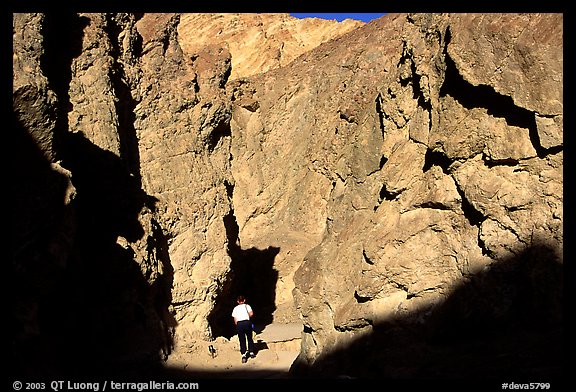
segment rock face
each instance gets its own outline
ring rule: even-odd
[[[22,373],[36,372],[27,359],[45,360],[57,346],[60,353],[45,371],[55,375],[80,370],[75,358],[99,358],[97,370],[129,372],[135,364],[153,364],[200,341],[234,335],[229,314],[239,292],[248,296],[260,322],[303,323],[301,351],[292,369],[298,376],[415,377],[558,375],[561,368],[563,229],[563,20],[562,14],[391,14],[367,24],[298,21],[286,15],[232,14],[63,14],[14,14],[13,103],[17,178],[12,182],[15,234],[13,243],[15,367]]]
[[[314,48],[320,44],[363,25],[361,21],[347,19],[342,22],[312,18],[298,19],[286,14],[262,13],[243,14],[227,13],[214,14],[208,13],[198,13],[196,14],[183,14],[178,25],[178,39],[184,53],[192,55],[202,48],[208,45],[216,45],[226,48],[231,54],[231,63],[232,67],[230,78],[235,79],[249,76],[283,66],[289,63],[301,54]]]

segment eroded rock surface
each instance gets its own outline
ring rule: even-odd
[[[301,54],[314,48],[323,43],[363,25],[365,22],[349,19],[340,22],[315,18],[298,19],[287,14],[267,13],[194,13],[182,15],[178,27],[178,40],[184,52],[192,55],[205,46],[210,45],[216,45],[226,48],[231,54],[231,79],[249,76],[283,66],[289,63]]]
[[[563,234],[563,20],[562,14],[391,14],[370,23],[303,21],[277,14],[71,14],[14,14],[13,101],[18,175],[12,186],[16,234],[13,246],[16,367],[30,373],[28,358],[46,358],[57,345],[61,352],[46,371],[56,374],[78,367],[74,361],[87,347],[99,363],[92,370],[130,371],[135,363],[155,363],[203,342],[234,334],[229,315],[237,293],[247,294],[262,324],[300,322],[303,326],[301,352],[293,367],[294,374],[363,377],[437,377],[524,374],[558,375],[561,357]],[[82,349],[69,342],[69,335],[84,341]]]

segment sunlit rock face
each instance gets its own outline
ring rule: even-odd
[[[293,374],[362,377],[442,377],[491,374],[557,374],[561,356],[563,232],[563,23],[562,14],[390,14],[370,23],[299,20],[284,14],[63,14],[13,14],[13,86],[15,178],[11,185],[16,225],[12,260],[15,288],[15,362],[22,372],[34,373],[28,358],[46,359],[55,345],[62,348],[46,371],[55,374],[79,366],[72,358],[99,359],[93,369],[122,371],[137,364],[154,363],[206,340],[234,334],[229,315],[237,293],[248,295],[261,323],[302,322],[302,352],[293,367]],[[69,340],[84,340],[91,356]]]
[[[209,45],[216,45],[227,48],[231,54],[231,79],[235,79],[253,75],[286,65],[300,55],[332,39],[363,25],[361,21],[349,19],[340,22],[315,18],[298,19],[287,14],[277,13],[193,13],[182,15],[178,27],[178,40],[185,54],[193,54],[202,47]]]
[[[562,19],[560,15],[401,15],[385,17],[346,36],[346,47],[335,40],[322,61],[323,47],[292,63],[276,80],[271,72],[264,76],[264,85],[275,85],[311,62],[324,77],[295,81],[290,90],[304,95],[309,88],[310,109],[321,102],[327,111],[299,109],[300,115],[284,114],[287,132],[297,127],[307,113],[315,125],[304,137],[310,138],[306,145],[323,143],[323,147],[312,149],[309,170],[328,178],[325,229],[321,242],[307,253],[295,276],[294,296],[305,324],[304,342],[296,368],[320,374],[383,375],[391,377],[472,374],[473,361],[463,348],[454,348],[452,360],[444,360],[440,350],[431,343],[444,339],[472,339],[467,349],[481,341],[488,345],[515,335],[536,324],[540,337],[479,354],[486,359],[524,349],[520,363],[493,363],[503,371],[540,367],[523,356],[546,341],[552,343],[543,352],[545,359],[560,358],[557,325],[561,318],[563,233],[562,228]],[[426,352],[417,361],[402,352]],[[279,124],[271,115],[263,115],[267,124]],[[323,88],[344,93],[322,95]],[[299,187],[294,195],[308,192]],[[491,342],[491,334],[502,334]],[[264,87],[260,96],[269,96]]]

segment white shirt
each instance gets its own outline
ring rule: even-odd
[[[252,312],[250,305],[246,304],[239,304],[233,309],[232,313],[232,317],[239,321],[249,320],[250,318],[249,313]]]

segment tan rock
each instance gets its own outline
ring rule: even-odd
[[[81,322],[93,356],[129,362],[138,358],[167,359],[180,366],[202,349],[201,361],[209,361],[205,343],[214,341],[232,351],[230,313],[236,291],[249,290],[269,323],[303,324],[300,351],[293,370],[326,376],[441,377],[476,375],[477,363],[490,363],[491,368],[539,370],[546,378],[555,373],[562,308],[563,188],[562,14],[390,14],[371,23],[298,20],[285,14],[14,14],[13,107],[16,120],[18,178],[10,187],[18,216],[14,263],[18,276],[18,347],[32,347],[36,337],[49,347]],[[62,347],[62,359],[84,355],[76,345]],[[58,58],[58,40],[66,42],[66,58]],[[31,351],[24,350],[18,364],[30,363]],[[270,361],[280,361],[280,348],[268,352]],[[469,347],[483,347],[478,357],[470,358]],[[526,327],[539,324],[538,333]]]
[[[349,19],[339,22],[314,18],[298,19],[287,14],[267,13],[198,13],[194,14],[182,14],[178,29],[178,38],[183,51],[188,55],[193,55],[207,45],[215,45],[227,48],[232,55],[232,70],[229,78],[235,79],[253,75],[286,65],[303,53],[310,50],[324,42],[350,31],[364,24],[360,21]]]

